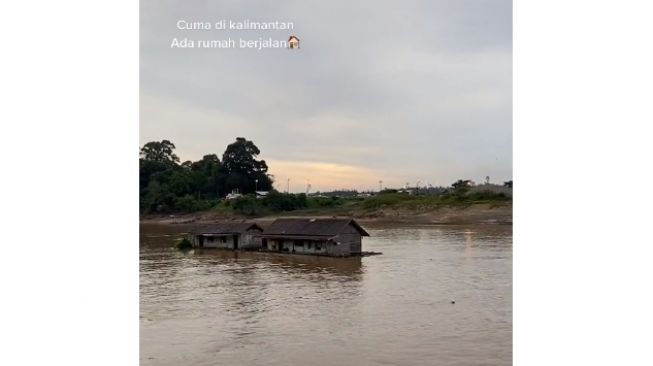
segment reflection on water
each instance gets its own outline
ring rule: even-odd
[[[174,250],[173,245],[189,227],[180,225],[142,225],[141,230],[141,363],[155,365],[289,365],[315,363],[322,365],[506,365],[511,363],[512,313],[512,235],[510,226],[461,227],[393,226],[365,225],[372,237],[364,239],[364,250],[380,251],[385,255],[360,258],[337,258],[212,250],[196,250],[185,253]]]

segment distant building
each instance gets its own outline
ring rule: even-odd
[[[260,235],[261,239],[262,250],[283,253],[305,254],[343,257],[362,254],[362,236],[370,236],[355,220],[344,218],[334,218],[332,219],[277,219]]]
[[[299,49],[299,41],[300,41],[296,36],[292,35],[291,35],[288,40],[288,47],[291,49]]]
[[[257,191],[255,192],[256,198],[263,198],[267,196],[271,192],[267,191]]]
[[[243,197],[243,195],[239,193],[235,193],[234,192],[227,194],[225,198],[227,200],[233,200],[238,198]]]
[[[255,223],[223,223],[221,224],[211,224],[200,227],[189,234],[189,239],[195,248],[213,248],[239,250],[258,250],[261,246],[260,239],[256,236],[264,230]]]
[[[335,191],[325,192],[316,192],[316,196],[338,197],[339,198],[352,198],[358,196],[359,192],[356,190],[333,190]]]

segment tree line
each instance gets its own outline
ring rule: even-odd
[[[235,190],[242,194],[254,193],[255,190],[272,191],[273,178],[268,172],[268,167],[265,160],[257,160],[261,150],[252,142],[243,137],[238,137],[235,142],[228,145],[221,159],[215,154],[204,155],[199,161],[181,161],[175,153],[175,146],[170,140],[155,141],[149,142],[140,148],[139,170],[140,178],[140,208],[142,213],[164,213],[181,211],[186,212],[210,209],[222,197]]]

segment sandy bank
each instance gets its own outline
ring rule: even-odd
[[[383,208],[370,211],[360,211],[344,212],[340,211],[326,212],[303,212],[299,211],[261,217],[249,217],[237,215],[227,215],[210,211],[189,214],[175,215],[150,215],[141,217],[141,223],[179,224],[184,223],[197,223],[236,220],[251,220],[265,224],[281,217],[312,217],[316,218],[323,217],[353,217],[362,222],[386,222],[424,224],[460,225],[477,224],[497,224],[512,225],[512,204],[507,203],[502,205],[488,204],[475,204],[467,206],[456,206],[424,209],[420,210],[400,208]]]

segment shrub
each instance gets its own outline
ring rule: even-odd
[[[293,194],[285,193],[281,193],[274,191],[268,194],[262,201],[264,205],[273,211],[277,212],[284,211],[292,211],[294,210],[308,207],[308,203],[306,195],[302,193],[297,195]]]
[[[185,250],[189,250],[193,248],[192,244],[187,238],[183,238],[181,241],[176,244],[177,249],[180,250],[184,251]]]
[[[335,196],[330,197],[314,197],[308,198],[307,202],[307,206],[313,208],[334,207],[339,206],[343,204],[343,200]]]
[[[388,193],[379,195],[365,199],[362,203],[362,207],[366,209],[374,209],[379,208],[385,206],[390,206],[398,204],[406,201],[410,201],[416,199],[417,197],[404,194],[396,193]]]
[[[249,196],[243,196],[245,197],[240,197],[231,202],[230,204],[235,212],[239,214],[251,216],[257,215],[260,212],[261,208],[258,203],[256,198]]]
[[[504,193],[498,193],[490,191],[479,191],[481,192],[476,192],[468,194],[467,198],[472,201],[505,201],[509,199]]]
[[[187,212],[191,212],[207,210],[213,206],[214,201],[206,200],[197,200],[194,196],[188,195],[184,195],[186,196],[179,197],[175,199],[174,206],[175,210],[180,211]]]

